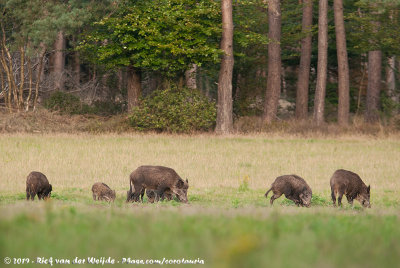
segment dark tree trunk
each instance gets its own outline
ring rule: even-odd
[[[327,65],[328,61],[327,57],[328,43],[328,20],[327,16],[328,10],[328,0],[319,0],[319,9],[318,32],[318,53],[317,76],[317,81],[315,94],[314,105],[314,122],[318,125],[324,124],[324,118],[325,98],[326,92],[327,70]]]
[[[347,125],[349,121],[349,109],[350,105],[349,88],[349,71],[347,50],[346,43],[346,36],[344,24],[343,9],[343,0],[334,0],[334,16],[335,20],[336,42],[337,50],[338,72],[338,121],[339,125]]]
[[[365,121],[369,123],[374,123],[379,121],[379,98],[381,87],[381,80],[382,58],[382,51],[368,51],[368,81],[366,106]]]
[[[131,112],[132,108],[138,106],[139,104],[139,99],[141,95],[141,71],[136,68],[132,66],[128,67],[127,94],[128,112]]]
[[[233,53],[233,29],[232,6],[232,0],[221,0],[222,20],[222,33],[221,48],[224,53],[222,57],[218,83],[218,101],[217,110],[216,133],[225,134],[232,132],[233,128],[232,88],[232,80],[234,60]]]
[[[303,3],[302,31],[306,36],[302,39],[301,44],[301,54],[299,70],[298,79],[296,98],[296,118],[302,120],[306,119],[308,116],[308,93],[309,87],[310,67],[312,47],[312,37],[311,33],[312,21],[312,0],[304,0]]]
[[[73,74],[75,84],[78,86],[80,85],[80,75],[81,71],[80,64],[80,56],[79,52],[76,51],[74,54]]]
[[[64,77],[65,57],[64,53],[65,49],[65,39],[64,35],[62,31],[60,31],[57,36],[57,38],[54,44],[54,48],[55,50],[53,60],[53,71],[54,85],[56,90],[64,90]]]
[[[270,39],[270,43],[268,45],[268,68],[267,85],[263,115],[263,122],[269,123],[273,121],[276,117],[279,99],[281,91],[281,50],[280,46],[281,30],[281,19],[280,0],[268,0],[268,17],[269,29],[268,38]]]

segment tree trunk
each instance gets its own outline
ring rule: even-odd
[[[141,95],[141,71],[136,68],[132,66],[129,66],[128,69],[127,93],[128,112],[131,112],[133,107],[135,107],[139,105],[139,99]]]
[[[197,73],[197,66],[196,64],[192,64],[192,67],[188,70],[185,73],[185,77],[186,87],[190,88],[191,89],[197,89],[196,77]]]
[[[374,123],[379,121],[379,110],[378,112],[379,104],[379,99],[381,84],[382,55],[381,51],[375,50],[377,51],[368,51],[368,77],[367,98],[365,118],[365,121],[369,123]]]
[[[45,44],[43,43],[42,42],[40,46],[42,50],[39,57],[39,64],[38,69],[36,82],[35,89],[35,95],[33,105],[33,110],[36,110],[38,96],[39,94],[39,86],[41,81],[41,77],[44,67],[43,69],[44,61],[44,56],[45,58],[47,48]]]
[[[125,83],[123,83],[127,80],[124,80],[124,72],[125,70],[121,68],[120,68],[117,73],[118,81],[118,91],[119,93],[123,91],[121,90],[125,87]]]
[[[347,125],[349,121],[349,109],[350,105],[349,88],[349,71],[347,50],[346,43],[346,36],[344,24],[343,9],[343,0],[334,0],[334,18],[335,22],[336,42],[337,50],[338,72],[338,121],[339,125]]]
[[[222,57],[218,83],[218,101],[217,110],[216,133],[225,134],[232,132],[233,126],[232,81],[234,61],[233,52],[233,28],[232,5],[232,0],[221,0],[222,20],[222,31],[221,48],[224,53]]]
[[[317,79],[315,95],[314,104],[314,122],[318,125],[324,124],[324,114],[326,89],[327,73],[327,69],[328,57],[327,59],[328,43],[328,0],[319,0],[319,9],[318,32],[318,52],[317,75]]]
[[[24,85],[25,71],[25,49],[22,45],[20,48],[20,78],[19,97],[19,105],[17,106],[21,107],[22,110],[23,108],[24,103],[23,96]]]
[[[387,58],[388,62],[388,64],[386,70],[386,81],[388,93],[388,95],[392,100],[393,101],[397,103],[399,101],[398,96],[396,92],[395,73],[396,67],[395,65],[396,61],[396,57],[394,56]]]
[[[0,74],[1,88],[4,98],[5,107],[10,110],[9,111],[11,114],[12,110],[11,112],[11,107],[8,107],[8,95],[6,91],[5,90],[5,83],[3,74],[3,70],[0,70]]]
[[[81,71],[80,64],[80,56],[79,52],[75,51],[74,53],[74,57],[73,70],[74,83],[78,86],[80,85],[80,75]]]
[[[65,46],[65,39],[64,35],[62,31],[58,32],[57,38],[54,44],[54,48],[55,50],[54,54],[53,71],[54,85],[56,90],[64,90],[64,76],[65,58],[64,54]]]
[[[32,75],[32,67],[31,60],[28,56],[28,62],[27,60],[28,68],[28,77],[29,83],[28,96],[26,97],[25,106],[25,111],[29,111],[30,101],[32,93],[33,78]]]
[[[307,119],[308,115],[308,96],[310,73],[310,67],[312,47],[312,36],[311,32],[312,22],[312,0],[304,0],[303,5],[302,29],[302,33],[307,35],[302,39],[301,44],[301,54],[299,70],[298,79],[296,98],[296,118],[302,120]]]
[[[265,98],[265,102],[263,114],[263,122],[269,123],[273,121],[276,117],[279,99],[281,91],[281,50],[280,46],[281,30],[281,19],[280,0],[268,0],[268,16],[269,30],[268,37],[270,41],[268,45],[268,67],[267,86]]]
[[[208,77],[207,74],[204,78],[205,82],[204,80],[205,88],[205,96],[210,100],[211,100],[210,89],[210,82]]]

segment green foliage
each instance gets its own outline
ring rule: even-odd
[[[373,50],[380,50],[389,55],[398,55],[400,51],[398,44],[400,43],[400,35],[398,29],[400,25],[399,15],[400,3],[399,1],[368,1],[362,0],[354,3],[353,11],[347,15],[349,32],[348,38],[351,43],[349,49],[358,53],[364,53]]]
[[[381,91],[380,94],[381,107],[383,116],[389,118],[393,116],[400,108],[400,103],[397,102],[393,100],[391,96],[388,96],[387,91]]]
[[[311,203],[312,206],[327,206],[331,205],[331,201],[324,197],[313,193]]]
[[[198,91],[186,88],[178,89],[175,85],[165,90],[157,90],[147,97],[143,99],[139,107],[134,108],[129,119],[131,126],[138,130],[145,130],[162,131],[183,133],[187,133],[195,131],[208,131],[214,127],[216,119],[216,110],[215,103],[209,100]]]
[[[45,100],[44,105],[44,107],[50,110],[55,111],[59,111],[66,114],[81,114],[83,110],[87,109],[77,96],[67,93],[60,91],[56,91],[56,92],[52,94],[49,98]]]
[[[94,2],[89,0],[55,1],[27,0],[6,0],[0,2],[0,9],[3,14],[1,18],[4,27],[8,45],[11,50],[17,49],[21,46],[26,46],[28,53],[34,55],[36,50],[42,50],[41,46],[49,47],[53,45],[58,32],[62,31],[66,34],[76,34],[77,30],[82,28],[97,17],[101,10],[102,13],[106,12],[114,1],[110,0],[103,0]]]
[[[123,106],[121,103],[117,103],[110,101],[95,101],[90,107],[88,113],[99,115],[107,116],[108,115],[120,114],[120,113],[124,112]]]
[[[53,111],[58,111],[65,114],[87,114],[108,115],[117,114],[123,111],[122,105],[113,102],[109,102],[97,101],[90,105],[84,103],[76,96],[72,94],[60,91],[55,91],[49,98],[45,100],[44,105],[45,108]]]
[[[220,31],[220,10],[217,2],[209,0],[204,1],[186,0],[158,0],[154,1],[124,1],[116,12],[110,16],[105,17],[95,25],[96,29],[86,34],[86,40],[81,43],[80,49],[90,53],[95,62],[105,64],[109,67],[120,66],[133,66],[137,68],[152,70],[157,70],[167,75],[173,76],[188,69],[189,65],[194,63],[200,66],[207,62],[218,63],[220,53],[218,39]]]

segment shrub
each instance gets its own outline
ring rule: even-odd
[[[121,103],[117,103],[109,101],[95,101],[91,107],[91,109],[90,113],[96,114],[99,115],[112,115],[119,114],[123,112],[124,112],[123,104]]]
[[[84,103],[76,96],[72,94],[60,91],[57,91],[44,101],[44,107],[50,110],[54,111],[58,111],[65,114],[89,114],[106,115],[110,115],[117,114],[123,112],[123,105],[116,103],[104,101],[96,101],[91,105]]]
[[[44,105],[44,107],[50,110],[55,111],[60,111],[61,113],[72,114],[81,114],[83,110],[88,110],[88,109],[87,105],[82,103],[78,97],[72,94],[67,93],[60,91],[56,91],[56,92],[52,94],[49,98],[45,100]]]
[[[195,131],[208,131],[214,127],[216,119],[216,110],[215,103],[209,100],[200,92],[196,90],[185,88],[178,89],[175,85],[164,90],[158,90],[142,100],[140,106],[134,108],[129,119],[130,125],[137,130],[146,131],[163,131],[179,133],[187,133]]]

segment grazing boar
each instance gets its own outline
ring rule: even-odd
[[[49,184],[48,180],[44,174],[40,172],[33,171],[27,176],[26,185],[26,199],[29,200],[29,199],[34,200],[35,195],[37,195],[40,201],[42,199],[47,199],[51,197],[52,186],[53,185]]]
[[[297,206],[304,206],[309,207],[311,203],[312,191],[311,189],[304,179],[296,175],[284,175],[276,178],[272,184],[270,189],[264,194],[267,199],[268,194],[272,189],[273,195],[270,200],[270,204],[272,205],[275,199],[279,198],[283,193],[287,199],[294,201]]]
[[[153,203],[154,203],[156,195],[156,192],[152,190],[146,190],[146,194],[148,199],[148,202]],[[161,195],[161,200],[164,200],[165,198],[169,201],[171,201],[173,198],[173,194],[168,188],[164,193],[162,197]],[[143,199],[142,200],[143,202]]]
[[[110,202],[115,200],[116,196],[115,190],[111,190],[109,186],[103,183],[99,182],[93,184],[92,188],[93,200],[101,200],[105,201]]]
[[[165,192],[169,192],[177,196],[180,202],[188,203],[187,195],[188,187],[189,187],[188,180],[184,181],[173,169],[167,167],[159,166],[141,166],[130,174],[130,188],[127,194],[127,202],[132,201],[138,202],[140,196],[143,202],[144,190],[153,190],[155,193],[154,201],[158,202],[160,198],[163,198]]]
[[[353,200],[355,199],[359,201],[363,207],[371,207],[370,202],[370,186],[367,187],[366,185],[357,174],[346,170],[340,169],[336,170],[330,180],[331,192],[332,201],[334,206],[336,206],[336,196],[338,201],[338,205],[341,206],[341,202],[343,195],[346,195],[349,204],[353,205]]]

